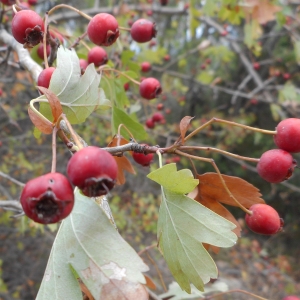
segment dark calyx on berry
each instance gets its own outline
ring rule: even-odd
[[[41,28],[41,26],[37,25],[33,28],[27,28],[25,31],[26,37],[24,40],[24,48],[31,48],[37,45],[41,42],[43,41],[43,32]]]
[[[109,178],[102,177],[98,178],[93,177],[85,180],[83,187],[79,187],[82,191],[83,194],[90,197],[97,197],[102,195],[106,195],[114,186],[116,181]]]

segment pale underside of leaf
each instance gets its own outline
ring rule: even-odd
[[[236,227],[234,224],[221,217],[192,199],[183,195],[177,194],[166,189],[162,189],[162,201],[159,213],[158,226],[158,237],[159,247],[174,277],[181,287],[190,294],[191,288],[191,283],[200,290],[203,290],[204,283],[207,283],[210,278],[217,278],[217,269],[213,260],[201,243],[207,243],[221,247],[229,247],[235,244],[237,237],[231,230]]]
[[[76,278],[71,270],[73,268],[89,290],[95,299],[99,299],[104,290],[107,294],[112,286],[119,284],[124,287],[120,291],[126,294],[125,289],[134,286],[136,289],[140,284],[145,282],[144,275],[140,272],[146,272],[148,268],[133,249],[126,243],[112,225],[102,209],[91,199],[84,196],[77,190],[75,194],[76,198],[73,211],[69,217],[63,221],[55,240],[37,299],[54,300],[63,299],[82,300],[82,294]],[[130,297],[121,299],[135,299]]]

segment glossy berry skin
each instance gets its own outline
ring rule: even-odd
[[[79,63],[81,71],[82,75],[88,66],[88,61],[84,59],[79,59]]]
[[[123,86],[125,91],[128,91],[130,86],[129,82],[126,82]]]
[[[21,194],[20,201],[24,211],[27,216],[36,222],[43,224],[55,223],[67,217],[72,211],[74,204],[74,196],[73,189],[69,181],[63,174],[57,173],[48,173],[48,174],[38,177],[27,182]]]
[[[155,23],[146,19],[138,19],[138,20],[134,22],[132,26],[130,31],[132,39],[137,42],[140,43],[144,43],[149,41],[154,37],[156,36],[156,30]]]
[[[146,127],[150,129],[153,129],[155,127],[155,123],[152,118],[148,119],[147,119],[145,123]]]
[[[55,68],[54,67],[50,67],[45,69],[40,73],[40,74],[37,81],[38,86],[43,86],[41,87],[49,88],[50,82],[52,75],[55,70]]]
[[[163,110],[164,109],[164,105],[161,103],[157,104],[157,108],[156,106],[157,110]]]
[[[149,100],[153,99],[157,97],[161,94],[162,90],[160,83],[157,79],[151,77],[144,79],[140,84],[140,89],[139,87],[140,94],[142,97],[148,100]]]
[[[106,52],[102,47],[96,46],[97,47],[93,47],[88,53],[88,64],[94,63],[95,67],[98,67],[107,63],[108,61],[108,57]]]
[[[151,64],[148,62],[143,62],[141,65],[141,71],[145,73],[150,71],[151,69]]]
[[[87,28],[87,33],[89,38],[95,45],[102,46],[109,46],[113,44],[119,36],[119,30],[118,23],[116,19],[113,15],[105,13],[100,13],[96,15],[90,20],[90,21]]]
[[[160,121],[164,120],[164,118],[163,114],[159,113],[160,112],[155,112],[152,116],[153,123],[154,122],[162,122]]]
[[[294,118],[289,118],[282,121],[277,125],[276,130],[277,133],[274,137],[274,141],[277,147],[284,150],[288,152],[295,153],[300,152],[300,119]]]
[[[37,4],[39,2],[36,0],[28,0],[28,4],[33,5],[33,6]]]
[[[288,296],[287,296],[282,299],[283,300],[300,300],[300,298],[296,296],[292,295]]]
[[[24,10],[17,12],[14,16],[12,21],[11,26],[12,33],[14,37],[19,43],[24,44],[24,47],[32,47],[38,44],[42,41],[43,37],[44,24],[42,19],[35,11],[29,10]]]
[[[37,49],[37,55],[42,59],[44,59],[44,48],[43,44],[40,44]],[[47,45],[46,47],[46,51],[47,57],[50,55],[51,49],[50,45]]]
[[[141,165],[144,166],[149,166],[153,159],[154,155],[153,153],[148,153],[148,154],[133,152],[132,156],[135,161],[136,162]],[[148,146],[145,144],[141,144],[141,146]]]
[[[284,80],[288,80],[291,79],[291,74],[289,73],[285,73],[282,75]]]
[[[295,161],[290,153],[286,151],[279,149],[272,149],[264,152],[259,161],[257,165],[257,170],[259,175],[265,180],[271,183],[277,183],[281,182],[290,178],[296,165],[296,161]]]
[[[100,148],[93,146],[88,147],[84,148],[74,154],[69,161],[67,167],[67,174],[72,184],[76,186],[81,190],[83,194],[89,197],[95,197],[107,194],[114,186],[117,177],[118,167],[116,162],[113,156],[108,152]]]
[[[252,213],[252,215],[248,214],[246,214],[246,216],[245,220],[247,225],[253,232],[261,234],[270,235],[275,234],[279,231],[281,230],[281,226],[282,222],[276,210],[272,207],[266,204],[253,204],[249,209]]]
[[[260,68],[260,64],[258,62],[254,62],[253,64],[253,68],[256,70],[259,70]]]

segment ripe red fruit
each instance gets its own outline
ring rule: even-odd
[[[160,121],[164,120],[164,116],[160,113],[159,112],[155,112],[152,116],[153,123],[154,122],[162,122]]]
[[[107,63],[108,61],[108,57],[106,52],[102,47],[96,46],[89,50],[88,55],[88,64],[93,63],[94,63],[95,67],[98,67]]]
[[[57,173],[48,173],[48,174],[38,177],[27,182],[21,194],[20,201],[24,211],[27,216],[36,222],[43,224],[55,223],[67,217],[72,211],[74,204],[74,196],[73,189],[69,181],[63,174]]]
[[[288,296],[287,296],[282,299],[283,300],[300,300],[300,298],[296,296],[292,295]]]
[[[288,152],[295,153],[300,152],[300,119],[294,118],[289,118],[282,121],[277,125],[276,130],[277,133],[274,137],[274,141],[277,147],[284,150]]]
[[[226,30],[225,30],[221,32],[221,36],[227,36],[228,35],[228,31]]]
[[[140,95],[144,98],[150,100],[156,98],[160,93],[161,95],[162,89],[160,83],[157,79],[150,77],[145,79],[140,83],[140,89],[139,87]]]
[[[107,194],[114,186],[117,177],[118,167],[116,162],[113,156],[108,152],[100,148],[93,146],[88,147],[84,148],[74,154],[69,161],[67,167],[67,173],[69,178],[71,182],[81,190],[83,194],[89,197],[95,197]]]
[[[155,123],[152,119],[152,118],[148,119],[147,119],[145,123],[145,124],[147,128],[152,129],[155,127]]]
[[[144,72],[149,72],[151,69],[151,64],[148,62],[143,62],[141,65],[141,71]]]
[[[36,0],[28,0],[28,4],[33,5],[33,6],[37,4],[39,2]]]
[[[157,104],[157,110],[163,110],[164,106],[162,103],[158,103],[160,104]]]
[[[0,87],[0,98],[3,94],[3,91]]]
[[[246,223],[251,230],[256,233],[269,235],[276,234],[281,228],[281,221],[279,216],[276,210],[270,206],[266,204],[262,204],[258,203],[260,204],[255,204],[250,207],[249,209],[252,213],[252,215],[248,214],[247,213],[245,219]]]
[[[30,6],[28,2],[19,2],[19,5],[18,5],[21,9],[22,7],[22,10],[30,9]]]
[[[288,80],[291,79],[291,74],[289,73],[285,73],[282,75],[284,80]]]
[[[40,73],[40,74],[37,81],[38,86],[41,86],[47,88],[49,87],[51,78],[53,73],[55,70],[55,68],[54,67],[50,67],[45,69]]]
[[[124,90],[127,91],[128,91],[130,86],[129,82],[126,82],[124,85]]]
[[[259,175],[265,180],[271,183],[277,183],[281,182],[290,178],[296,165],[296,161],[295,161],[290,153],[286,151],[279,149],[273,149],[267,151],[263,153],[257,165],[257,170]]]
[[[257,105],[258,104],[258,100],[254,98],[250,100],[250,103],[253,105]]]
[[[253,64],[253,68],[256,70],[259,70],[260,68],[260,64],[258,62],[254,62]]]
[[[166,6],[168,4],[168,0],[160,0],[160,4],[163,6]]]
[[[87,61],[88,60],[83,59],[79,59],[79,64],[81,69],[81,73],[83,74],[85,70],[88,66],[89,65]]]
[[[58,32],[53,30],[49,30],[49,32],[52,38],[54,39],[58,39],[62,45],[64,42],[64,37]]]
[[[40,73],[40,74],[37,81],[38,86],[43,86],[41,87],[49,88],[50,82],[52,75],[55,70],[55,68],[54,67],[50,67],[45,69]]]
[[[133,40],[139,43],[144,43],[149,41],[154,37],[156,36],[156,30],[155,23],[146,19],[139,19],[133,23],[130,33]]]
[[[10,6],[16,3],[16,1],[14,0],[0,0],[0,2],[4,4],[5,5]]]
[[[119,36],[119,30],[118,23],[116,19],[113,15],[106,13],[99,13],[94,16],[90,21],[87,28],[87,33],[90,40],[95,44],[99,46],[110,46],[116,41]]]
[[[133,152],[132,156],[135,161],[136,162],[141,165],[144,166],[149,166],[153,159],[154,155],[153,153],[148,153],[148,154]],[[145,144],[141,144],[141,146],[148,146]]]
[[[37,49],[37,55],[42,59],[44,59],[44,48],[43,44],[40,44]],[[46,45],[46,49],[47,57],[50,55],[51,49],[50,45]]]
[[[167,53],[164,57],[165,62],[166,61],[169,61],[170,59],[170,55],[168,54]]]
[[[42,19],[35,11],[29,10],[23,10],[16,13],[13,18],[11,26],[13,36],[19,43],[24,44],[24,47],[32,47],[38,44],[42,41],[43,37],[44,24]]]

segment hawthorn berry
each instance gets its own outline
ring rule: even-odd
[[[158,109],[156,110],[163,110],[164,106],[163,103],[158,103],[156,108]]]
[[[300,119],[294,118],[289,118],[282,121],[277,125],[276,130],[277,133],[274,137],[274,141],[277,147],[284,150],[288,152],[295,153],[300,152]]]
[[[289,73],[285,73],[283,74],[282,75],[284,80],[288,80],[291,79],[291,74]]]
[[[114,187],[117,176],[118,168],[117,164],[113,156],[108,152],[100,148],[93,146],[89,146],[80,150],[73,155],[69,161],[67,167],[67,174],[72,184],[76,186],[81,190],[83,194],[89,197],[95,197],[107,194],[110,190]]]
[[[149,41],[154,37],[156,36],[156,30],[155,23],[146,19],[138,19],[138,20],[134,22],[132,26],[130,31],[132,39],[137,42],[140,43],[144,43]]]
[[[223,37],[228,35],[228,31],[227,30],[223,30],[220,34],[222,35],[220,36],[224,36]]]
[[[116,19],[113,15],[106,13],[99,13],[94,16],[90,21],[87,28],[87,33],[89,38],[95,45],[102,46],[109,46],[113,44],[117,39],[119,36],[119,28],[118,23]]]
[[[144,154],[144,153],[133,152],[132,156],[135,161],[136,162],[141,165],[144,166],[149,166],[153,159],[154,155],[153,153]],[[148,146],[145,144],[141,144],[141,146]]]
[[[37,81],[38,86],[43,86],[41,87],[49,88],[50,82],[52,75],[55,70],[55,68],[53,67],[49,67],[45,69],[40,73],[40,74]]]
[[[282,227],[281,226],[282,223],[280,218],[276,210],[272,207],[266,204],[264,204],[258,203],[260,204],[255,204],[250,207],[249,209],[252,213],[251,215],[247,213],[245,219],[246,223],[251,230],[256,233],[270,235],[275,234],[279,231],[280,231]]]
[[[290,295],[285,297],[281,300],[300,300],[300,298],[299,297],[292,295]]]
[[[79,63],[81,71],[82,75],[88,66],[88,61],[84,59],[79,59]]]
[[[148,62],[144,62],[142,63],[141,64],[141,71],[147,73],[145,72],[149,72],[151,69],[151,64]]]
[[[28,4],[32,5],[33,6],[37,4],[39,2],[36,0],[28,0]]]
[[[168,54],[166,54],[163,59],[166,61],[169,61],[170,59],[170,55]]]
[[[128,91],[130,86],[129,82],[124,83],[124,87],[123,85],[125,91]]]
[[[88,64],[93,63],[94,63],[95,67],[98,67],[107,63],[108,61],[108,57],[106,52],[102,47],[96,46],[89,50],[88,55]]]
[[[162,114],[159,112],[155,112],[152,116],[153,123],[154,122],[162,122],[160,121],[164,120],[164,118],[163,114]]]
[[[42,59],[44,59],[44,48],[43,44],[40,44],[37,49],[37,55]],[[51,49],[50,45],[46,45],[46,51],[47,57],[50,55]]]
[[[0,2],[4,4],[5,5],[10,6],[16,3],[16,1],[14,0],[0,0]]]
[[[259,70],[260,68],[260,63],[256,62],[254,62],[253,65],[252,65],[255,70]]]
[[[74,204],[74,196],[73,189],[69,181],[63,174],[57,173],[48,173],[48,174],[38,177],[27,182],[21,194],[20,201],[24,211],[27,216],[36,222],[43,224],[55,223],[67,217],[72,211]]]
[[[150,77],[145,79],[140,83],[140,89],[139,87],[140,95],[144,98],[150,100],[155,98],[159,95],[161,94],[162,90],[160,83],[157,79]]]
[[[145,123],[146,127],[150,129],[153,129],[155,127],[155,123],[152,118],[148,119],[147,119]]]
[[[160,0],[160,4],[163,6],[166,6],[168,4],[168,0]]]
[[[32,47],[38,44],[42,41],[43,37],[44,25],[42,18],[34,11],[30,10],[21,10],[14,15],[11,26],[12,34],[19,43],[24,44],[24,48]]]
[[[271,183],[277,183],[281,182],[290,178],[297,164],[290,153],[284,150],[280,149],[273,149],[267,151],[263,153],[257,165],[257,170],[259,175],[265,180]]]

